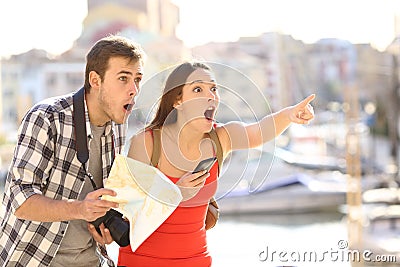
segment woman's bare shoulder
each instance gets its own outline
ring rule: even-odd
[[[135,134],[130,138],[130,142],[133,143],[146,141],[146,142],[151,140],[152,142],[152,134],[151,130],[144,130]]]
[[[152,132],[150,131],[142,131],[130,137],[130,145],[129,149],[128,156],[137,160],[139,160],[146,163],[150,163],[151,156],[153,148],[153,139]]]
[[[224,155],[226,155],[230,153],[235,143],[244,141],[243,137],[246,137],[245,126],[244,128],[244,123],[237,121],[233,121],[225,124],[218,124],[215,128],[215,130],[219,138],[222,147],[224,151]]]

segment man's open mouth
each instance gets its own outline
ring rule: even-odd
[[[135,104],[132,103],[124,105],[124,109],[127,111],[131,111],[133,107],[133,105]]]

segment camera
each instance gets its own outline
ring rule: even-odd
[[[111,209],[103,216],[90,223],[94,225],[98,233],[101,234],[99,226],[103,223],[106,228],[108,228],[113,239],[119,246],[124,247],[130,245],[129,234],[129,222],[123,219],[123,215],[119,212],[113,209]]]

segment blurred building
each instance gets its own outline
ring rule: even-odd
[[[1,125],[3,125],[3,91],[2,86],[3,88],[2,77],[2,62],[0,58],[0,137],[2,134],[2,129]]]
[[[29,107],[35,102],[43,98],[45,93],[44,88],[42,70],[44,66],[51,62],[45,51],[34,49],[22,54],[13,56],[8,60],[2,62],[2,91],[3,103],[2,107],[3,119],[2,127],[5,132],[7,132],[15,130],[18,123]]]
[[[179,22],[179,11],[178,7],[168,0],[134,0],[136,1],[122,0],[111,1],[105,0],[88,0],[88,14],[83,23],[83,31],[76,43],[80,46],[86,46],[87,48],[94,44],[97,40],[111,33],[120,32],[129,28],[134,31],[146,33],[148,39],[152,36],[168,38],[175,38],[175,33],[176,27]]]
[[[86,54],[90,48],[98,39],[113,34],[119,34],[132,39],[141,44],[147,54],[145,78],[177,62],[188,55],[188,49],[183,46],[183,42],[175,37],[175,28],[179,22],[179,8],[169,0],[138,0],[134,1],[122,0],[109,1],[101,0],[88,0],[88,16],[83,20],[82,34],[75,42],[73,48],[53,58],[44,51],[35,49],[19,55],[15,55],[6,60],[1,60],[1,94],[3,101],[0,107],[2,116],[0,128],[3,132],[14,133],[27,110],[34,104],[45,98],[72,92],[80,88],[84,81],[85,59]],[[153,88],[158,93],[161,88]]]
[[[308,84],[307,77],[308,72],[304,67],[302,58],[305,54],[305,46],[301,41],[295,40],[290,36],[277,33],[266,33],[256,37],[241,37],[237,42],[221,43],[209,43],[192,49],[193,55],[198,58],[224,64],[230,67],[224,68],[219,68],[219,73],[217,73],[217,81],[221,84],[225,86],[227,85],[241,95],[243,99],[238,99],[238,97],[231,94],[227,94],[221,89],[221,98],[228,103],[236,103],[235,107],[238,113],[244,118],[249,120],[262,116],[298,101],[306,94],[311,91],[304,86]],[[234,68],[239,71],[235,75],[228,75],[233,71],[229,68]],[[253,87],[257,87],[256,91]]]
[[[328,109],[331,102],[343,103],[346,90],[350,90],[350,86],[357,87],[361,106],[369,102],[378,102],[382,104],[390,98],[391,85],[390,84],[392,63],[390,59],[390,54],[386,52],[380,52],[367,44],[354,45],[347,41],[332,38],[322,39],[313,44],[305,44],[289,36],[276,33],[266,33],[256,37],[242,37],[237,42],[217,43],[211,43],[196,47],[192,51],[193,55],[198,58],[222,63],[240,70],[242,76],[230,77],[226,83],[235,84],[234,88],[248,99],[247,104],[252,103],[257,114],[267,111],[257,104],[258,96],[255,90],[250,91],[239,80],[245,81],[245,75],[258,86],[273,111],[297,102],[312,93],[317,93],[317,98],[313,104],[317,109],[324,110]],[[238,111],[245,117],[251,117],[251,113],[246,113],[246,105],[237,105]],[[221,93],[223,99],[228,102],[236,101]],[[226,77],[223,72],[216,77]],[[229,68],[225,69],[229,72]]]
[[[299,101],[309,94],[313,92],[307,75],[309,73],[306,55],[306,51],[307,45],[300,41],[296,40],[291,36],[277,33],[265,33],[256,40],[251,41],[248,37],[239,39],[240,46],[242,50],[255,55],[262,60],[262,65],[266,67],[263,76],[266,82],[263,89],[264,93],[268,98],[274,111],[293,104]]]
[[[137,0],[133,1],[125,0],[108,1],[104,0],[88,0],[88,14],[83,23],[83,28],[81,36],[75,42],[74,48],[65,55],[67,57],[76,52],[83,58],[82,54],[86,53],[97,40],[110,34],[118,33],[134,40],[142,46],[148,55],[148,60],[146,64],[146,73],[153,73],[161,70],[175,63],[188,55],[188,50],[184,47],[183,42],[176,37],[176,28],[179,22],[179,8],[169,0]]]
[[[357,53],[354,45],[347,41],[330,38],[320,40],[312,47],[308,50],[308,56],[310,59],[311,73],[314,74],[313,78],[316,92],[320,100],[322,105],[327,105],[329,101],[333,101],[344,102],[343,93],[349,85],[354,83],[356,79],[356,75]]]
[[[312,44],[306,44],[287,35],[276,33],[266,33],[256,37],[242,37],[237,42],[211,43],[191,49],[186,48],[175,35],[175,30],[179,22],[179,8],[169,0],[117,0],[113,1],[99,0],[88,0],[88,14],[83,22],[81,35],[75,42],[71,49],[56,57],[50,57],[45,51],[33,50],[1,62],[1,88],[2,103],[1,107],[2,119],[1,127],[3,131],[11,131],[17,128],[22,117],[30,106],[44,98],[74,91],[83,85],[84,77],[85,56],[89,48],[101,37],[117,33],[133,39],[142,45],[148,56],[145,66],[144,87],[137,102],[138,116],[142,119],[150,114],[150,110],[161,93],[163,82],[168,71],[163,71],[185,59],[192,57],[212,63],[220,88],[222,104],[217,116],[220,121],[236,119],[251,121],[284,107],[295,103],[311,93],[317,93],[317,98],[313,103],[317,110],[326,109],[330,101],[342,102],[347,83],[355,81],[361,93],[360,98],[363,103],[370,101],[381,103],[385,109],[385,99],[389,98],[392,61],[388,59],[388,53],[375,50],[369,44],[361,45],[354,45],[344,40],[324,39]],[[397,38],[388,49],[397,49]]]

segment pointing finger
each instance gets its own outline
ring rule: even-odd
[[[305,106],[309,105],[310,102],[315,99],[315,94],[312,94],[310,95],[299,103],[298,105],[301,107],[307,107]]]

